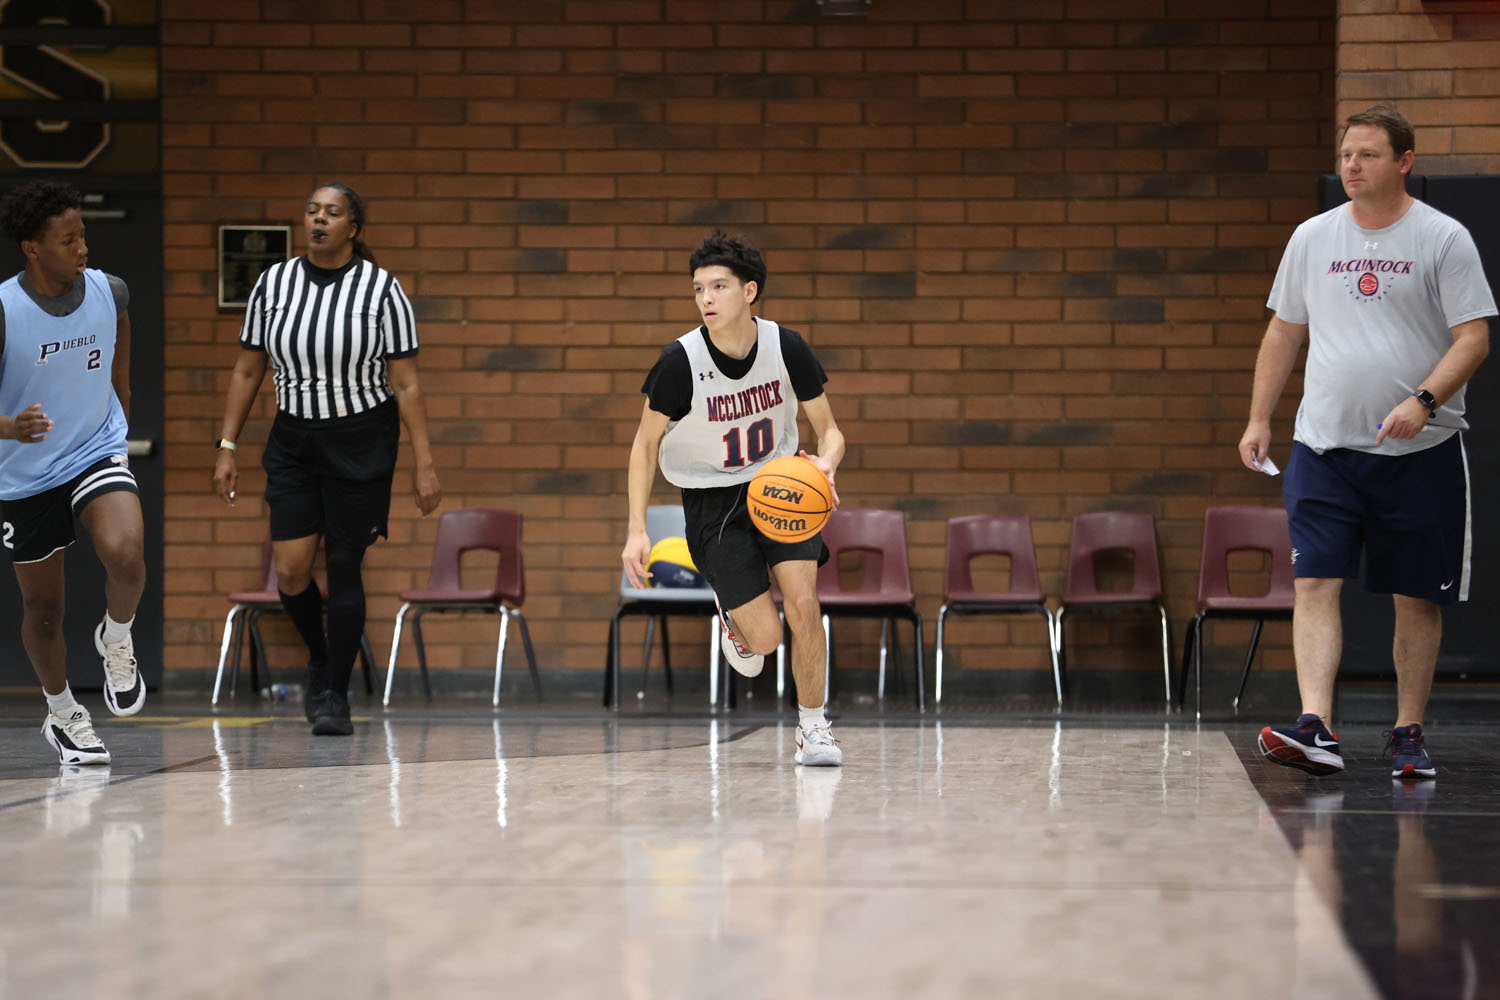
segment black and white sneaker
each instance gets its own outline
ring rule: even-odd
[[[1328,730],[1319,716],[1308,713],[1300,716],[1292,726],[1265,726],[1258,737],[1259,750],[1268,761],[1300,769],[1316,776],[1324,776],[1340,772],[1345,768],[1337,736]]]
[[[58,753],[62,765],[108,764],[112,758],[94,731],[88,711],[80,705],[74,707],[66,717],[50,711],[43,722],[42,734]]]
[[[103,639],[103,621],[94,630],[94,645],[102,659],[105,677],[104,692],[107,707],[115,716],[128,716],[137,713],[145,704],[146,690],[139,673],[133,651],[133,643],[129,634],[118,643],[106,644]]]
[[[720,605],[716,595],[715,600],[721,627],[721,648],[726,659],[736,672],[746,677],[756,677],[762,672],[765,658],[763,654],[756,653],[742,643],[734,630],[731,617]]]

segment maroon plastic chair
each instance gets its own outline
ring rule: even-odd
[[[269,667],[259,626],[260,618],[266,613],[283,613],[278,585],[272,542],[268,535],[264,543],[260,590],[231,592],[227,597],[232,606],[226,620],[211,701],[217,706],[227,661],[230,662],[230,697],[234,696],[238,677],[243,633],[248,631],[250,638],[250,671],[252,688],[259,688],[258,664],[265,664],[269,676]],[[372,666],[374,656],[367,637],[362,634],[360,652],[361,668],[367,695],[374,692]]]
[[[1197,613],[1187,628],[1178,698],[1179,707],[1185,700],[1188,665],[1194,663],[1197,693],[1197,715],[1202,716],[1203,626],[1208,618],[1253,619],[1255,623],[1233,705],[1237,709],[1246,686],[1265,620],[1291,620],[1293,611],[1295,586],[1287,513],[1282,507],[1226,506],[1207,509],[1205,515],[1197,597]],[[1260,551],[1269,555],[1270,579],[1266,593],[1239,597],[1230,591],[1228,556],[1235,551]]]
[[[383,700],[389,707],[398,653],[405,621],[410,615],[424,692],[430,701],[431,693],[420,619],[428,613],[496,613],[500,615],[492,705],[498,707],[502,669],[510,620],[514,618],[519,625],[530,672],[538,701],[542,698],[541,684],[527,623],[519,609],[526,595],[522,546],[522,515],[516,511],[484,508],[469,508],[445,512],[439,522],[428,583],[425,589],[399,592],[403,603],[396,616]],[[462,586],[461,563],[463,554],[472,550],[494,551],[499,557],[495,580],[489,588],[467,589]]]
[[[1056,628],[1059,666],[1065,676],[1065,618],[1071,612],[1085,611],[1099,613],[1155,609],[1160,616],[1166,703],[1170,709],[1173,701],[1170,654],[1171,644],[1170,627],[1162,598],[1160,563],[1153,518],[1150,514],[1126,512],[1098,512],[1079,515],[1073,520],[1066,585],[1056,620]],[[1124,591],[1103,591],[1098,588],[1094,568],[1095,554],[1116,550],[1131,551],[1134,558],[1134,577],[1131,587]]]
[[[824,618],[827,668],[831,677],[833,648],[830,617],[878,617],[882,619],[882,638],[878,676],[879,694],[883,699],[887,653],[894,618],[904,618],[913,625],[915,640],[916,700],[919,710],[925,710],[924,644],[922,623],[911,587],[904,512],[895,510],[841,508],[833,513],[821,533],[831,558],[817,570],[817,590]],[[838,568],[840,554],[859,550],[865,554],[862,581],[856,590],[841,590]]]
[[[974,515],[950,519],[947,523],[943,604],[938,617],[935,656],[935,702],[940,704],[942,700],[945,633],[945,618],[951,614],[1040,614],[1045,617],[1057,700],[1061,705],[1062,691],[1053,612],[1047,604],[1041,588],[1029,518],[1021,515]],[[1011,572],[1008,590],[1002,591],[979,591],[974,588],[970,561],[979,555],[1009,555]]]

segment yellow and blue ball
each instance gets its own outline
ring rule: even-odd
[[[651,586],[681,588],[696,588],[706,586],[705,580],[698,571],[693,561],[685,538],[679,536],[664,538],[654,544],[648,558],[648,570],[651,574]]]

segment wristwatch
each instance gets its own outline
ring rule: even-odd
[[[1428,390],[1420,388],[1412,394],[1429,412],[1429,417],[1435,417],[1438,404],[1433,394]]]
[[[232,452],[237,451],[237,444],[232,440],[226,438],[222,438],[217,440],[215,447],[217,451],[226,449]]]

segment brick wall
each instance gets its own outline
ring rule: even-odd
[[[1357,103],[1384,78],[1419,89],[1428,79],[1383,32],[1419,30],[1380,4],[1280,2],[876,2],[868,20],[818,20],[811,0],[747,0],[729,7],[704,0],[555,0],[537,3],[321,1],[313,24],[305,2],[162,0],[167,272],[167,668],[188,671],[213,664],[227,591],[253,582],[266,523],[257,461],[272,402],[265,391],[246,430],[240,508],[228,513],[209,493],[209,441],[217,428],[240,317],[215,310],[215,224],[293,220],[317,180],[343,179],[369,201],[369,241],[417,302],[423,342],[421,362],[447,507],[498,504],[526,514],[529,617],[545,668],[597,669],[617,583],[627,452],[640,409],[639,382],[661,346],[695,322],[685,255],[709,227],[740,228],[765,248],[771,270],[765,314],[804,332],[829,368],[832,404],[851,445],[839,479],[845,504],[907,510],[916,589],[929,622],[939,607],[945,518],[988,510],[1031,515],[1048,592],[1059,592],[1071,515],[1113,507],[1156,514],[1177,634],[1193,602],[1202,510],[1211,503],[1278,503],[1276,483],[1241,470],[1235,457],[1270,279],[1290,229],[1314,210],[1314,175],[1331,168],[1337,25],[1340,97]],[[399,588],[423,583],[435,526],[398,495],[390,538],[367,558],[371,639],[383,660]],[[1047,663],[1039,625],[975,621],[954,630],[963,667],[1041,669]],[[1494,149],[1496,129],[1463,129],[1498,83],[1474,58],[1467,71],[1444,61],[1442,139],[1457,158]],[[1075,666],[1155,670],[1151,626],[1127,621],[1070,627]],[[492,661],[492,622],[430,628],[432,665],[482,669]],[[1463,52],[1466,20],[1455,16],[1420,19]],[[845,666],[875,631],[839,631]],[[1280,446],[1288,444],[1296,381],[1276,425]],[[410,481],[404,449],[397,493]],[[1244,641],[1229,624],[1214,635]]]
[[[1423,3],[1419,0],[1343,0],[1338,25],[1337,113],[1341,117],[1383,100],[1398,106],[1417,127],[1418,171],[1431,174],[1500,174],[1500,12],[1476,13],[1478,5]]]

